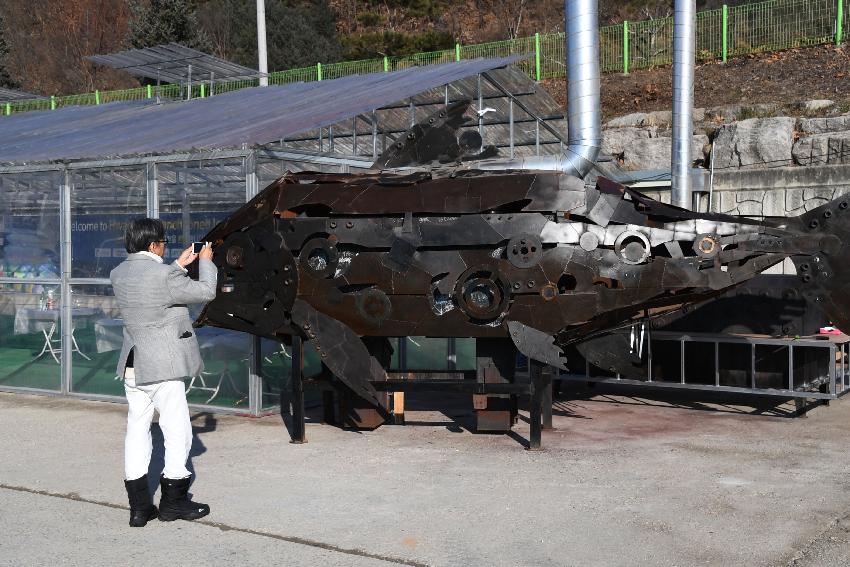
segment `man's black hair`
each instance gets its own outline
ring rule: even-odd
[[[125,248],[128,253],[135,253],[148,250],[151,243],[165,239],[164,225],[159,219],[145,218],[131,220],[125,235]]]

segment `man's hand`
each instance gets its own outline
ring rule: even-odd
[[[180,266],[184,268],[188,265],[195,260],[198,255],[193,253],[191,244],[189,247],[182,252],[176,261]]]
[[[201,253],[197,255],[203,260],[212,260],[212,242],[204,242],[204,246],[201,250]]]
[[[205,242],[204,245],[199,254],[193,253],[191,245],[181,253],[177,260],[177,263],[184,268],[193,262],[197,258],[212,260],[213,256],[213,252],[211,246],[211,242]]]
[[[213,256],[213,252],[211,246],[211,242],[205,242],[205,243],[198,256],[202,259],[208,260],[212,260]]]

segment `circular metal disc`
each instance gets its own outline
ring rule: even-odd
[[[591,232],[585,232],[580,235],[579,244],[582,249],[589,252],[594,250],[598,247],[599,243],[599,239],[597,235]]]
[[[718,236],[713,234],[700,234],[694,241],[693,248],[699,257],[706,259],[715,257],[721,249],[720,240]]]
[[[456,301],[461,310],[477,323],[486,323],[496,319],[506,312],[510,297],[510,290],[507,282],[494,266],[480,265],[466,270],[458,279],[454,289]]]
[[[356,303],[358,313],[368,322],[379,326],[390,314],[392,310],[391,302],[388,296],[381,290],[377,288],[372,288],[361,291],[357,294]]]
[[[332,278],[335,272],[338,262],[338,254],[335,246],[325,238],[315,238],[306,242],[302,247],[299,256],[299,260],[302,268],[315,277],[324,278]]]
[[[615,251],[624,263],[632,265],[637,265],[646,261],[650,254],[650,245],[649,241],[645,235],[639,232],[630,230],[620,234],[615,241],[614,247]]]
[[[517,268],[529,268],[536,265],[541,261],[543,253],[542,248],[542,243],[538,237],[528,234],[523,234],[511,238],[507,246],[505,253],[510,263]]]

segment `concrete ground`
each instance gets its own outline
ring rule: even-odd
[[[123,405],[0,393],[0,565],[232,565],[249,564],[369,566],[388,565],[601,565],[834,566],[850,564],[850,471],[848,467],[850,400],[815,409],[805,418],[788,418],[789,407],[764,408],[640,398],[596,390],[556,402],[555,432],[544,432],[545,452],[528,452],[521,447],[529,426],[522,420],[513,435],[473,435],[463,427],[470,415],[464,410],[409,412],[407,426],[385,426],[371,432],[350,432],[315,423],[308,424],[309,444],[291,445],[279,416],[252,418],[204,414],[195,416],[196,443],[190,460],[198,475],[192,491],[212,508],[210,516],[198,522],[153,522],[143,529],[129,528],[122,478]],[[162,468],[160,453],[151,465],[155,474]]]

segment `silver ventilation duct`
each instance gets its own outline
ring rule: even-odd
[[[494,170],[499,169],[558,170],[582,178],[591,170],[598,156],[601,145],[601,112],[599,50],[598,0],[565,0],[565,19],[568,125],[568,146],[561,156],[543,156],[505,160],[480,161],[476,164],[476,168]]]
[[[694,74],[695,70],[695,27],[696,11],[695,0],[676,0],[674,12],[673,67],[672,150],[671,154],[672,184],[672,204],[689,210],[692,206],[692,186],[690,174],[691,152],[693,125]]]
[[[567,71],[568,137],[569,147],[562,158],[566,162],[561,169],[582,178],[589,172],[597,158],[601,145],[601,111],[599,47],[598,0],[565,0],[565,24]]]

